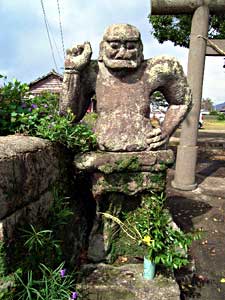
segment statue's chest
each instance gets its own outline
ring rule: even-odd
[[[111,76],[104,76],[104,74],[100,74],[97,79],[96,86],[96,93],[98,110],[111,110],[117,109],[120,107],[125,107],[130,109],[134,108],[138,105],[145,106],[148,101],[148,96],[145,90],[145,88],[142,80],[133,76],[127,76],[123,78],[118,78]]]

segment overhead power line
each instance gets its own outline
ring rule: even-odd
[[[64,43],[63,32],[62,28],[61,15],[60,9],[59,0],[57,0],[58,13],[59,19],[60,32],[61,36],[62,47],[63,53],[64,59],[65,57],[65,48]]]
[[[45,11],[43,0],[40,0],[42,8],[43,15],[45,24],[48,37],[50,47],[52,56],[57,73],[58,71],[58,69],[54,53],[52,44],[50,35],[48,25],[48,23]]]
[[[55,39],[53,34],[51,30],[51,28],[49,24],[49,22],[50,21],[46,20],[47,22],[50,35],[53,41],[53,43],[52,43],[55,47],[58,57],[58,58],[60,62],[62,61],[63,63],[63,58],[62,53],[59,49],[59,47],[58,47]]]

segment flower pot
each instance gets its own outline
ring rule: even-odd
[[[155,263],[151,262],[148,258],[144,257],[144,267],[143,278],[147,280],[152,280],[155,276],[155,267],[156,267]]]

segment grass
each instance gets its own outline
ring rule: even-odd
[[[217,120],[217,117],[216,116],[212,116],[208,115],[210,116],[206,115],[208,116],[204,116],[203,122],[204,120],[203,129],[208,130],[225,130],[225,121],[223,121]]]

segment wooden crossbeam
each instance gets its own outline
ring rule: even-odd
[[[223,0],[151,0],[152,5],[151,14],[154,15],[161,15],[192,14],[199,7],[203,5],[207,5],[209,7],[210,13],[217,15],[220,15],[225,13],[225,1]]]

